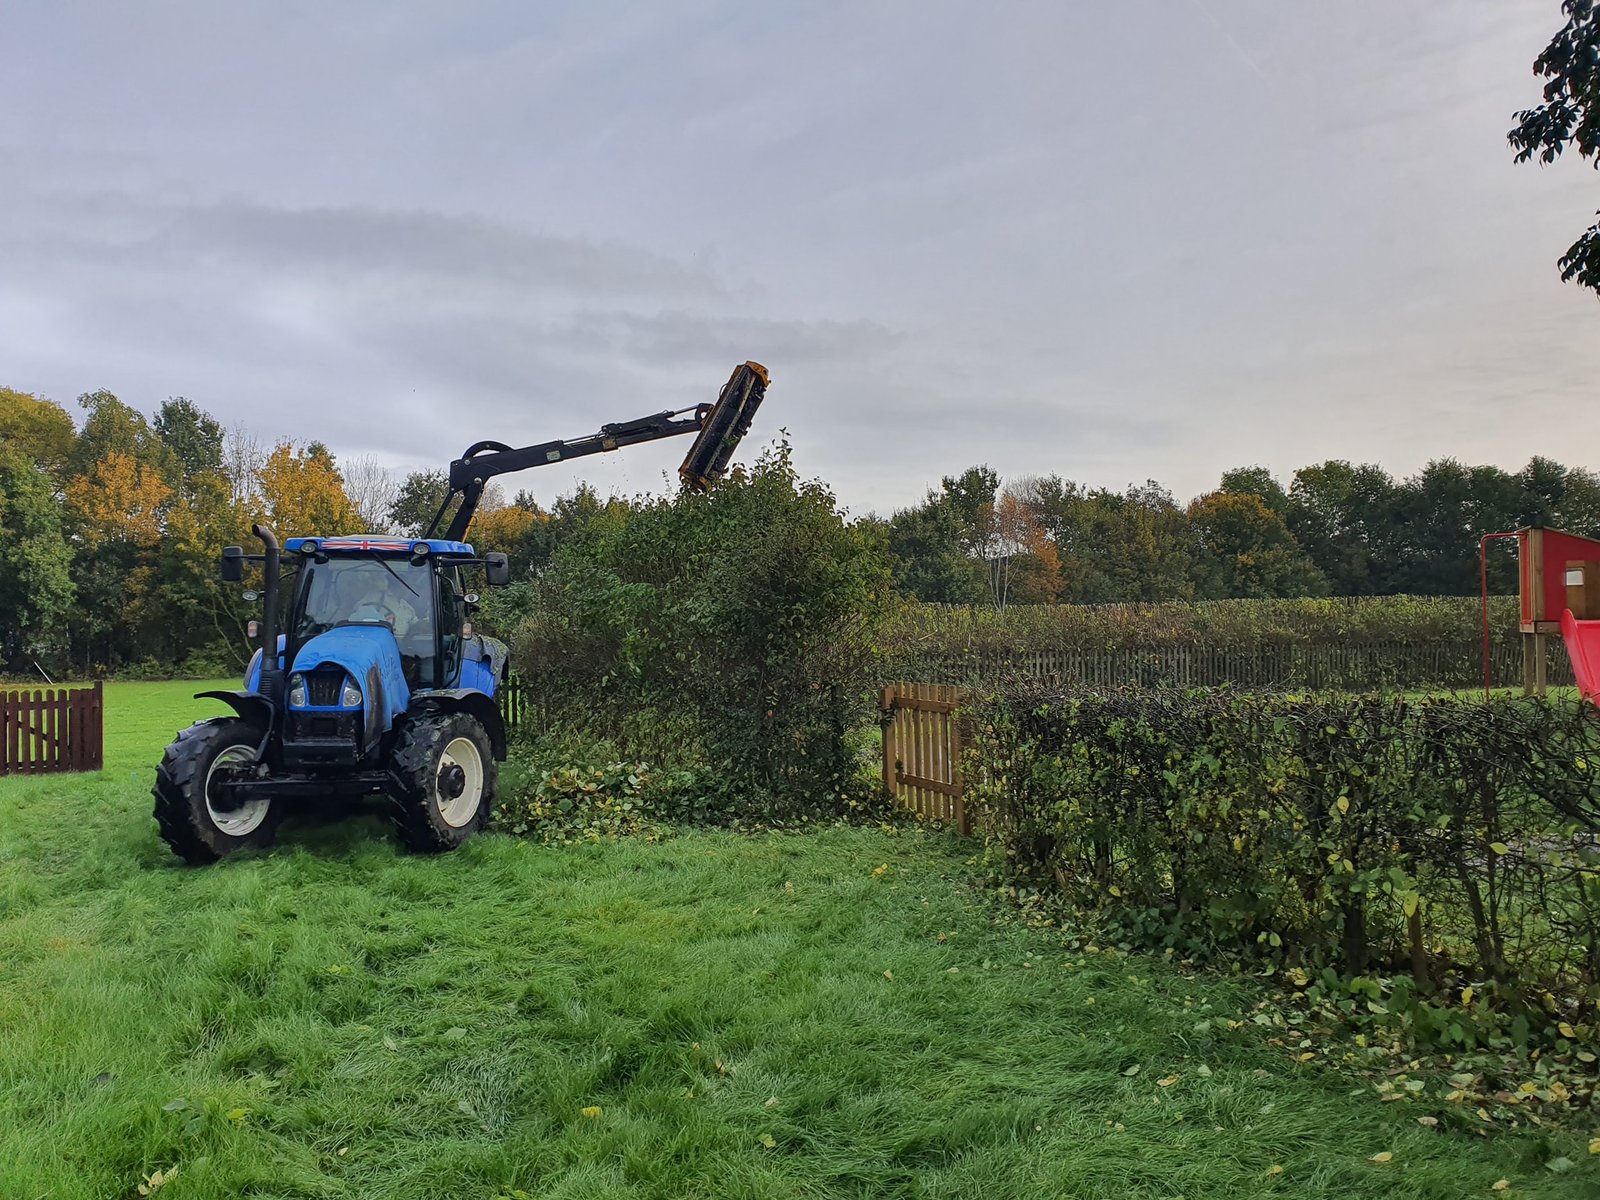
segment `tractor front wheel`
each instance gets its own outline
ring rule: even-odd
[[[413,850],[433,853],[456,848],[487,823],[495,790],[496,766],[487,734],[475,718],[460,712],[423,716],[408,723],[399,735],[390,769],[392,811],[403,841]]]
[[[263,796],[233,808],[222,805],[218,785],[223,779],[255,763],[263,731],[240,718],[229,717],[200,722],[182,731],[163,755],[152,791],[155,800],[154,813],[162,836],[176,854],[192,864],[207,864],[239,849],[263,847],[269,843],[284,814],[283,805]]]

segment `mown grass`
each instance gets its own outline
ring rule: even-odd
[[[179,1167],[160,1197],[548,1197],[697,1196],[1452,1197],[1484,1195],[1503,1177],[1515,1196],[1592,1197],[1600,1183],[1581,1139],[1530,1132],[1483,1138],[1417,1124],[1411,1103],[1380,1104],[1335,1073],[1304,1065],[1213,1018],[1246,1015],[1257,994],[1249,980],[1194,979],[1146,959],[1066,954],[1057,936],[1013,924],[971,883],[970,845],[939,834],[847,829],[751,837],[696,831],[662,844],[618,843],[557,850],[491,834],[442,859],[401,856],[377,819],[287,825],[274,852],[199,870],[180,867],[157,839],[146,799],[150,768],[175,726],[210,709],[183,699],[194,685],[116,685],[108,692],[108,769],[99,777],[0,781],[0,1197],[129,1197],[154,1170]],[[1577,1164],[1563,1175],[1544,1165],[1563,1155]]]

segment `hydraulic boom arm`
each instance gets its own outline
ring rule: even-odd
[[[558,440],[516,449],[494,440],[474,443],[449,468],[449,490],[426,535],[435,536],[455,500],[460,499],[443,537],[462,542],[488,480],[496,476],[686,433],[699,434],[678,471],[684,486],[702,490],[723,473],[762,400],[769,378],[766,368],[752,361],[737,367],[713,404],[700,404],[691,409],[664,412],[628,421],[603,425],[597,433],[569,441]]]

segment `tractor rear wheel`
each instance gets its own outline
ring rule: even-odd
[[[265,797],[251,800],[233,809],[219,807],[218,783],[230,774],[255,762],[263,733],[257,726],[234,716],[200,722],[182,731],[163,755],[152,791],[155,800],[154,813],[162,836],[176,854],[192,864],[208,864],[236,850],[268,846],[284,814],[284,804]]]
[[[399,735],[390,768],[392,812],[403,841],[414,851],[439,852],[456,848],[487,823],[495,791],[497,765],[491,752],[490,739],[480,723],[467,713],[430,714],[409,722]]]

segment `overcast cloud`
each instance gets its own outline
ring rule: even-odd
[[[538,441],[709,398],[738,360],[762,360],[774,375],[758,434],[790,430],[802,471],[825,476],[856,511],[907,505],[942,475],[983,460],[1007,475],[1053,471],[1099,487],[1159,478],[1184,498],[1209,489],[1224,468],[1259,461],[1282,473],[1331,456],[1378,462],[1400,474],[1443,454],[1515,467],[1537,452],[1600,468],[1600,302],[1559,280],[1554,261],[1600,208],[1600,175],[1579,163],[1514,167],[1504,139],[1514,111],[1538,99],[1530,64],[1560,22],[1557,0],[1358,0],[1318,5],[1266,0],[1172,0],[1166,3],[593,3],[95,3],[0,1],[8,79],[0,127],[0,383],[63,401],[104,386],[145,411],[178,394],[269,438],[315,439],[401,467],[442,466],[472,440]],[[684,449],[667,443],[512,479],[547,500],[582,476],[625,491],[658,486]]]

